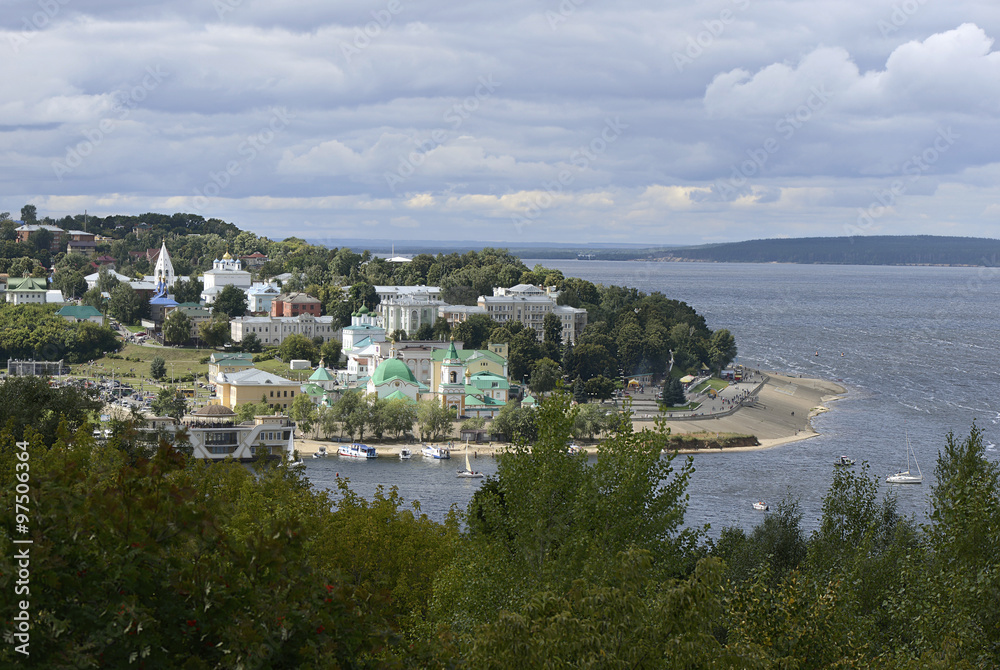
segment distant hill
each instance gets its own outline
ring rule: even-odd
[[[720,262],[883,265],[929,265],[1000,266],[1000,239],[919,235],[921,236],[882,236],[824,237],[781,239],[764,239],[669,249],[651,249],[641,255],[618,250],[601,253],[600,258],[610,260],[642,259]]]

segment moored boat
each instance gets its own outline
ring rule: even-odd
[[[317,452],[313,453],[312,458],[324,458],[328,455],[326,446],[319,446]]]
[[[377,457],[376,448],[360,443],[351,443],[353,444],[341,445],[338,450],[338,456],[345,457],[369,459],[373,459]]]
[[[430,445],[432,446],[425,446],[422,451],[423,456],[434,459],[450,459],[450,451],[447,447]]]
[[[835,466],[851,466],[855,465],[855,460],[848,457],[842,454],[834,463]]]
[[[753,504],[753,509],[761,511],[768,511],[768,506],[766,502],[762,501],[758,501]]]
[[[399,453],[399,458],[403,460],[407,460],[411,458],[413,452],[407,447],[402,447]]]

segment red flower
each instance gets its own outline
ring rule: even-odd
[[[192,619],[193,620],[187,620],[186,622],[189,627],[193,627],[197,624],[196,620]]]
[[[319,634],[323,633],[323,632],[325,629],[325,627],[321,625],[316,629],[316,633]]]

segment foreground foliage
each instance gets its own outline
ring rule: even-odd
[[[1000,666],[1000,558],[1000,469],[988,459],[976,425],[964,440],[948,435],[937,465],[928,521],[921,525],[899,514],[891,491],[885,494],[866,468],[835,470],[818,528],[807,537],[796,501],[785,501],[752,532],[725,528],[714,542],[683,523],[692,463],[661,454],[667,431],[634,432],[627,421],[612,428],[595,461],[565,452],[580,411],[558,392],[542,404],[531,449],[524,441],[500,457],[498,473],[484,482],[466,511],[455,510],[443,524],[432,521],[390,489],[363,500],[341,479],[336,492],[316,491],[295,470],[233,463],[200,464],[163,441],[154,451],[132,451],[119,439],[95,444],[83,412],[61,421],[50,407],[36,424],[11,420],[0,434],[0,480],[14,482],[18,464],[30,464],[31,656],[25,664],[8,637],[0,651],[0,667],[289,668],[537,668],[980,668]],[[0,591],[13,593],[15,523],[12,485],[1,490]],[[0,598],[0,617],[12,621],[16,603]],[[31,443],[25,453],[14,445],[22,437]],[[6,382],[0,392],[14,401]]]

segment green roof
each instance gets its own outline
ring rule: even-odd
[[[481,358],[486,358],[503,366],[504,358],[487,350],[476,350],[456,349],[458,358],[463,362],[478,354]],[[443,361],[451,351],[453,344],[447,349],[437,349],[431,352],[433,360],[437,362]]]
[[[63,307],[55,313],[59,316],[72,317],[79,320],[85,320],[94,317],[103,317],[102,313],[91,305],[83,305],[79,306],[74,305]]]
[[[522,401],[522,405],[534,406],[537,402],[535,398],[529,394],[524,396]]]
[[[502,407],[507,404],[503,401],[486,396],[479,398],[468,393],[465,400],[465,405],[468,407]]]
[[[401,390],[397,390],[387,395],[384,399],[387,400],[391,400],[400,399],[405,400],[411,402],[416,402],[408,396]]]
[[[453,339],[450,343],[444,358],[443,360],[454,360],[459,361],[460,359],[458,354]]]
[[[9,278],[7,286],[9,291],[17,290],[22,291],[28,290],[45,291],[48,287],[46,279],[42,278],[27,277],[25,278]]]
[[[469,384],[479,389],[494,389],[492,388],[507,389],[511,388],[508,380],[502,376],[486,371],[473,374],[469,377]]]
[[[376,386],[382,385],[393,379],[400,379],[417,385],[417,381],[410,369],[403,361],[396,359],[387,359],[378,365],[371,379],[372,383]]]
[[[210,357],[210,362],[214,364],[225,364],[230,366],[235,365],[247,365],[249,366],[253,364],[252,359],[253,355],[249,353],[229,353],[213,352]]]
[[[327,368],[323,366],[319,366],[309,378],[309,381],[334,381],[335,379],[330,373]]]
[[[306,384],[301,387],[301,390],[308,395],[322,395],[326,393],[326,390],[319,386],[315,384]]]

